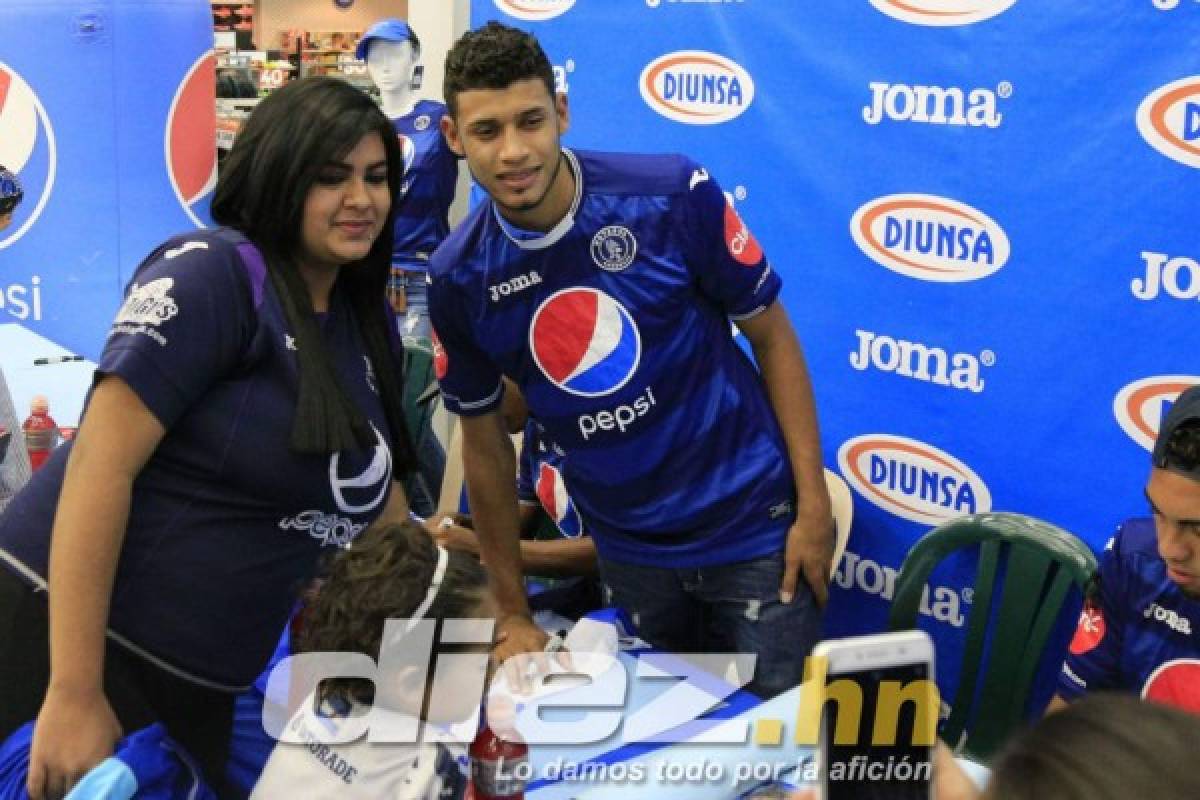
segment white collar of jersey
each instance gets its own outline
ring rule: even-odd
[[[494,203],[493,208],[494,215],[500,227],[508,238],[521,249],[530,250],[539,250],[554,246],[573,227],[575,215],[581,202],[583,177],[576,157],[569,148],[561,148],[575,177],[575,192],[570,209],[554,227],[543,235],[532,234],[511,224],[502,217]]]

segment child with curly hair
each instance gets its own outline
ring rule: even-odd
[[[374,680],[348,677],[323,680],[288,723],[250,797],[255,798],[337,796],[346,798],[461,799],[467,786],[465,746],[450,736],[438,736],[439,727],[475,719],[486,679],[495,611],[484,571],[476,558],[438,546],[417,524],[406,522],[374,526],[332,559],[326,575],[303,615],[298,651],[305,653],[361,653],[380,660]],[[473,624],[470,635],[462,636],[462,620]],[[401,653],[404,665],[397,665],[391,653]]]

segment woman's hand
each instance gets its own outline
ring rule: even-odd
[[[32,800],[60,800],[90,770],[114,752],[115,744],[122,734],[118,721],[102,689],[76,690],[50,686],[36,721],[31,752],[27,788]]]

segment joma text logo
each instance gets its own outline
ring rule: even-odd
[[[1130,285],[1134,296],[1141,300],[1149,300],[1157,298],[1163,290],[1172,298],[1186,300],[1200,300],[1200,264],[1195,259],[1183,256],[1170,257],[1166,254],[1149,251],[1142,251],[1141,256],[1145,265],[1145,273],[1143,277],[1135,278]]]
[[[969,353],[956,353],[951,355],[944,349],[859,329],[855,332],[858,338],[858,349],[850,354],[851,367],[864,372],[869,367],[922,381],[978,393],[983,391],[986,382],[980,377],[981,366],[992,366],[995,362],[995,354],[990,350],[984,350],[978,357]]]
[[[958,87],[918,86],[872,82],[868,84],[872,95],[870,104],[863,108],[863,118],[868,124],[877,125],[884,119],[932,124],[996,128],[1002,123],[1003,115],[997,111],[997,98],[1011,97],[1012,85],[1006,81],[1000,83],[995,91],[981,87],[967,91]]]

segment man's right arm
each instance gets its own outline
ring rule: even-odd
[[[497,645],[493,655],[498,664],[519,653],[541,652],[548,637],[532,621],[522,581],[518,510],[513,476],[516,472],[515,456],[510,438],[499,412],[494,411],[472,417],[461,416],[464,472],[474,527],[479,539],[480,555],[488,570],[497,607]]]

